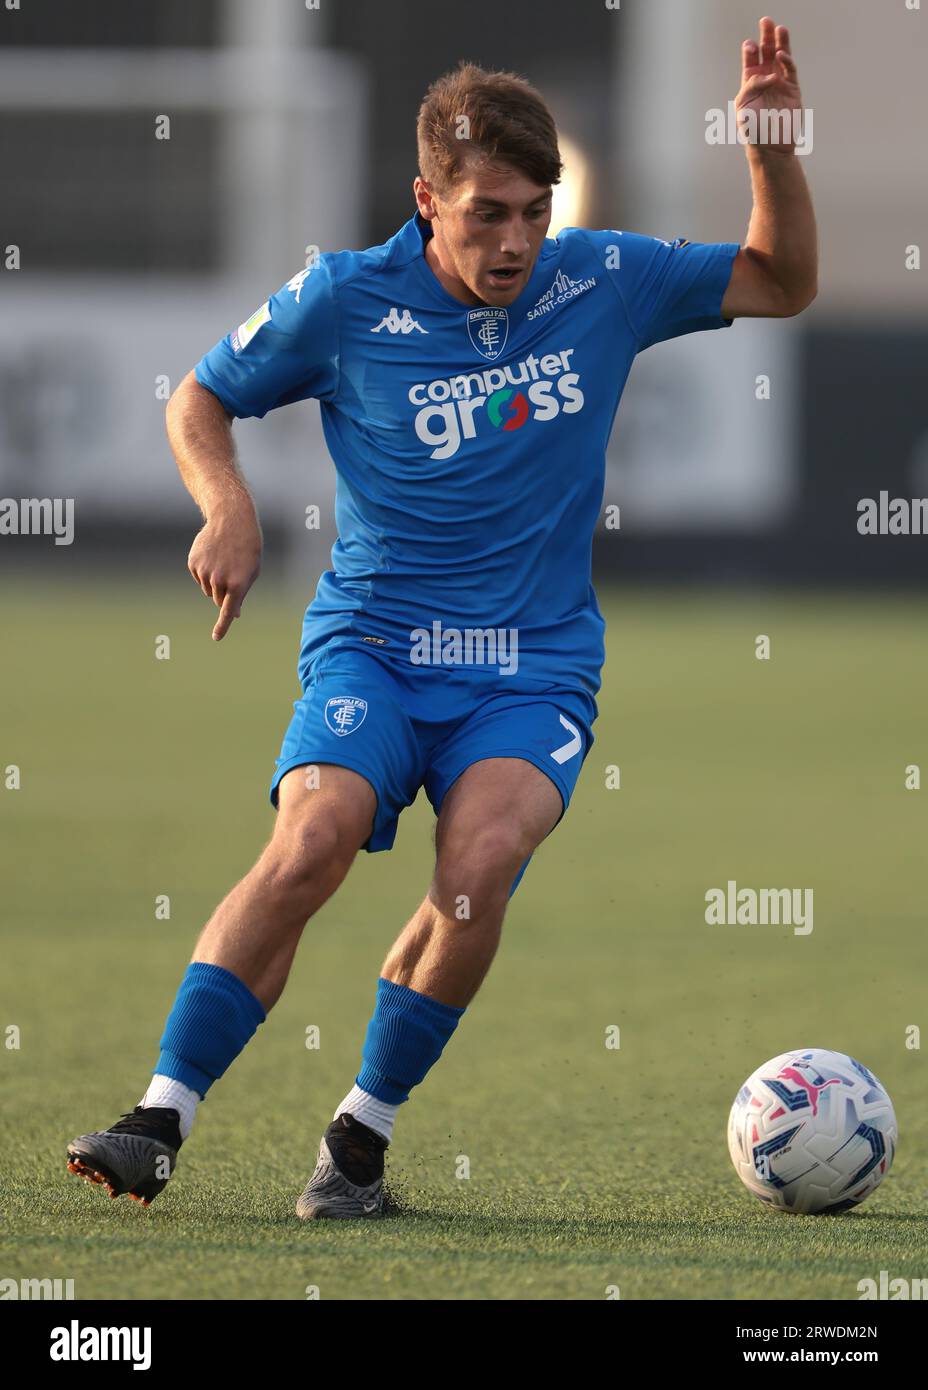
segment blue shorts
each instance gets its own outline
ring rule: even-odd
[[[285,734],[269,794],[276,808],[278,783],[294,766],[333,763],[359,772],[371,785],[378,801],[372,833],[364,848],[372,853],[393,847],[399,816],[423,787],[437,816],[447,790],[469,765],[494,756],[527,759],[545,773],[560,791],[563,817],[585,756],[593,743],[592,725],[598,714],[595,698],[583,689],[460,666],[417,666],[386,657],[378,648],[355,637],[336,637],[320,649],[305,673],[302,698],[294,703],[294,715]],[[513,892],[528,864],[527,859],[512,887]]]

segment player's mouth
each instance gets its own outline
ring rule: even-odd
[[[487,280],[494,289],[501,290],[509,289],[520,282],[524,272],[521,267],[495,267],[487,271]]]

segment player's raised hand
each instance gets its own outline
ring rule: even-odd
[[[235,619],[240,616],[243,602],[260,570],[262,547],[261,531],[253,511],[243,507],[229,515],[207,520],[195,539],[188,558],[188,569],[204,594],[221,609],[212,632],[213,640],[221,640]]]
[[[742,45],[742,84],[735,102],[738,123],[750,144],[760,144],[779,153],[793,153],[800,130],[802,99],[798,82],[796,65],[791,53],[789,30],[784,26],[775,24],[770,17],[760,19],[759,42],[746,39]],[[782,113],[774,118],[762,115],[764,111]]]

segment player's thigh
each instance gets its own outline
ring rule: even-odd
[[[366,778],[351,769],[335,764],[320,763],[293,767],[279,782],[277,816],[270,848],[274,854],[291,862],[295,869],[329,867],[334,871],[345,872],[358,851],[371,835],[377,803],[375,792]]]
[[[471,763],[452,784],[442,802],[436,830],[437,867],[471,861],[493,867],[508,884],[513,873],[558,823],[563,811],[563,797],[554,782],[532,762],[516,757],[490,757]]]

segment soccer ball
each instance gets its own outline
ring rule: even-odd
[[[866,1067],[846,1055],[825,1049],[807,1048],[781,1054],[757,1069],[738,1091],[728,1119],[728,1150],[738,1175],[750,1192],[766,1203],[789,1212],[806,1214],[841,1211],[859,1204],[875,1190],[892,1165],[898,1133],[893,1106],[884,1088]]]

